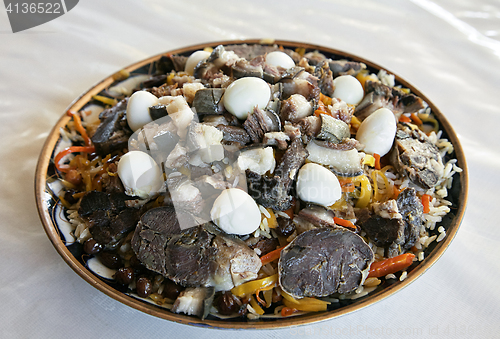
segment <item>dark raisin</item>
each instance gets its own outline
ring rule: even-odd
[[[286,218],[282,217],[278,217],[277,219],[278,223],[278,227],[274,230],[280,235],[286,237],[290,236],[295,230],[295,226],[291,219]]]
[[[182,287],[171,280],[169,279],[165,279],[164,284],[164,288],[162,294],[164,296],[172,300],[175,300],[183,289]]]
[[[217,308],[220,314],[225,315],[230,315],[238,312],[240,309],[241,301],[240,303],[238,299],[237,301],[237,297],[233,295],[230,291],[225,291],[227,292],[222,293],[218,299],[217,300]]]
[[[136,284],[136,291],[139,296],[145,298],[149,296],[152,292],[153,290],[153,286],[150,279],[146,277],[141,277],[137,279]]]
[[[134,270],[130,267],[121,267],[123,268],[119,268],[117,272],[115,273],[114,277],[117,282],[121,284],[126,285],[130,284],[133,280],[135,275]]]
[[[103,246],[97,242],[97,241],[92,238],[90,238],[84,242],[83,249],[85,253],[92,254],[96,254],[100,252],[103,248]]]
[[[72,205],[77,203],[78,201],[79,200],[73,197],[73,195],[78,192],[72,189],[70,189],[66,191],[64,195],[64,199],[70,204]]]
[[[119,255],[115,253],[109,252],[103,252],[99,255],[100,261],[101,259],[102,264],[109,268],[113,269],[117,269],[121,267],[122,265],[122,261]]]

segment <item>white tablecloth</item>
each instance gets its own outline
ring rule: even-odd
[[[0,338],[188,338],[207,337],[228,338],[352,337],[369,338],[398,338],[404,335],[411,338],[499,338],[498,325],[500,294],[496,284],[500,281],[498,206],[500,157],[496,117],[500,85],[500,3],[492,0],[459,1],[449,0],[382,0],[235,1],[85,0],[62,17],[29,30],[12,34],[5,10],[0,9],[0,157],[1,161],[0,232]],[[81,279],[59,256],[45,234],[35,207],[33,184],[35,167],[43,142],[51,128],[75,98],[95,83],[129,64],[165,51],[208,41],[261,37],[309,42],[351,52],[373,61],[400,75],[425,93],[444,113],[459,136],[466,155],[470,172],[470,189],[468,209],[458,234],[440,260],[418,279],[400,292],[374,305],[340,318],[298,328],[260,331],[211,330],[192,327],[154,318],[111,299]]]

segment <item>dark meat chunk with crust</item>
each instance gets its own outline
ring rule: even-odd
[[[423,207],[413,188],[407,188],[398,195],[397,200],[390,200],[386,202],[372,204],[374,214],[367,214],[358,216],[362,228],[373,243],[378,246],[386,248],[386,255],[389,257],[394,257],[408,250],[419,240],[420,232],[423,222]]]
[[[321,91],[321,93],[329,97],[332,97],[335,89],[335,85],[333,83],[333,78],[334,74],[330,68],[329,64],[325,59],[320,65],[316,67],[315,74],[319,80],[318,85]]]
[[[89,227],[89,231],[97,242],[107,248],[112,248],[131,231],[135,228],[140,216],[140,209],[126,207],[126,201],[135,199],[126,195],[122,192],[114,192],[108,193],[96,191],[90,191],[82,199],[80,203],[79,214],[85,221]]]
[[[248,116],[243,125],[244,128],[250,137],[253,143],[260,143],[266,132],[280,131],[281,127],[280,117],[275,113],[271,111],[265,110],[255,107],[252,113],[248,115]]]
[[[367,93],[363,99],[356,108],[354,115],[361,121],[365,119],[372,113],[378,109],[384,107],[390,109],[395,115],[397,121],[403,113],[412,113],[424,108],[424,103],[422,99],[410,93],[406,93],[396,88],[392,88],[379,82],[376,82],[368,80],[365,84],[365,93]]]
[[[421,228],[424,222],[423,213],[423,206],[420,200],[417,196],[414,188],[408,188],[399,193],[397,199],[397,203],[400,214],[405,222],[404,237],[404,244],[403,249],[408,250],[419,240]]]
[[[261,266],[260,258],[242,241],[238,238],[230,236],[224,233],[211,223],[189,228],[179,232],[177,227],[172,228],[170,219],[175,218],[175,214],[171,214],[157,222],[149,223],[141,220],[132,239],[132,247],[140,261],[149,269],[160,274],[183,286],[214,286],[216,291],[223,290],[229,290],[233,287],[249,280],[255,279]]]
[[[299,54],[292,50],[286,48],[282,50],[276,45],[272,45],[256,44],[252,45],[244,44],[239,45],[229,45],[225,46],[225,51],[232,51],[236,54],[241,58],[244,58],[248,60],[254,59],[256,57],[275,51],[282,51],[287,54],[297,63],[301,58]]]
[[[244,128],[239,127],[220,124],[216,126],[217,129],[223,132],[223,139],[224,141],[233,142],[237,142],[241,144],[241,145],[245,145],[249,143],[251,140],[249,135]]]
[[[128,125],[126,118],[126,111],[128,99],[124,99],[114,106],[103,111],[99,117],[101,122],[91,139],[95,147],[97,153],[103,157],[117,150],[127,148],[129,137],[133,134]]]
[[[279,283],[282,289],[296,298],[309,297],[323,297],[336,293],[345,294],[353,291],[361,285],[374,258],[373,252],[360,236],[348,230],[341,228],[328,228],[313,229],[300,234],[282,250],[278,265],[279,273]]]
[[[334,78],[341,75],[351,75],[356,76],[360,71],[365,69],[367,67],[364,63],[352,61],[344,60],[329,60],[329,68],[332,70]]]
[[[219,88],[208,88],[196,91],[193,102],[193,106],[196,110],[196,113],[200,115],[209,114],[223,114],[224,110],[221,100],[224,93],[225,89]]]
[[[300,138],[294,140],[284,154],[272,177],[263,176],[247,170],[248,192],[257,202],[265,207],[271,207],[272,209],[282,211],[288,209],[292,203],[292,196],[289,194],[299,169],[305,162],[308,155],[308,151],[304,147]]]
[[[417,129],[412,129],[409,125],[400,123],[396,133],[395,142],[390,154],[390,161],[399,173],[407,177],[415,184],[427,189],[431,188],[438,184],[443,177],[444,167],[438,148],[434,145],[424,133]]]

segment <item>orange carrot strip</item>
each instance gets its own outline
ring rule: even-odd
[[[380,155],[376,153],[373,154],[373,155],[375,159],[375,166],[374,166],[376,170],[380,170],[381,169],[380,160]]]
[[[278,259],[279,259],[281,252],[281,250],[285,247],[281,247],[268,253],[264,255],[260,258],[261,260],[262,265],[266,265],[266,264]]]
[[[423,124],[422,120],[418,117],[416,113],[411,113],[411,120],[417,125],[421,125]]]
[[[399,119],[399,122],[410,123],[411,121],[410,117],[409,117],[405,115],[403,113]]]
[[[394,199],[398,197],[397,196],[401,193],[400,192],[403,190],[399,189],[395,184],[393,187],[393,197]]]
[[[297,309],[293,308],[285,307],[283,307],[281,311],[281,315],[284,317],[286,317],[291,315],[296,312],[297,312]]]
[[[63,167],[59,164],[60,160],[65,156],[71,153],[80,152],[91,153],[95,151],[95,148],[92,146],[72,146],[63,150],[56,155],[54,159],[55,165],[57,169],[61,172],[67,173],[71,168],[72,167],[67,166]]]
[[[355,230],[357,229],[356,227],[351,221],[336,217],[334,217],[334,222],[339,225],[347,228]]]
[[[421,199],[423,207],[423,211],[424,213],[428,213],[430,212],[430,208],[431,196],[427,194],[423,194]]]
[[[412,263],[415,256],[413,253],[406,253],[395,257],[390,258],[377,262],[371,264],[369,272],[368,277],[382,277],[388,274],[395,273],[409,267]]]
[[[77,114],[73,112],[69,111],[67,111],[68,116],[72,116],[74,121],[76,130],[78,131],[84,140],[84,142],[86,146],[90,146],[92,145],[92,141],[91,140],[88,136],[85,129],[82,125],[80,116]]]

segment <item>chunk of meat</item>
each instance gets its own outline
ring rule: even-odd
[[[244,128],[250,137],[253,143],[260,143],[262,139],[267,132],[279,131],[281,127],[281,123],[279,118],[276,113],[267,110],[263,110],[257,107],[255,107],[253,111],[247,118],[243,124]]]
[[[101,112],[99,117],[101,122],[95,132],[91,139],[95,147],[97,153],[103,157],[111,153],[116,150],[120,150],[127,147],[129,138],[133,134],[128,125],[126,118],[126,108],[128,99],[124,99],[114,106]]]
[[[132,246],[138,258],[147,268],[164,276],[183,286],[213,286],[216,291],[227,290],[242,283],[256,278],[261,265],[261,261],[254,251],[238,238],[226,235],[214,225],[210,223],[183,230],[179,232],[169,226],[169,220],[149,224],[141,221],[132,238]]]
[[[407,188],[399,193],[397,200],[398,209],[405,223],[404,238],[405,236],[403,249],[408,250],[420,239],[420,231],[424,221],[423,214],[423,206],[420,200],[416,194],[416,190],[413,188]]]
[[[308,153],[304,147],[301,140],[298,138],[293,141],[284,154],[272,177],[263,176],[247,170],[248,192],[257,202],[265,207],[269,207],[275,210],[283,211],[289,208],[292,203],[292,197],[289,193],[300,167],[305,163]]]
[[[427,189],[431,188],[438,184],[443,177],[444,167],[438,148],[434,145],[424,133],[417,129],[412,129],[409,125],[399,123],[395,139],[395,144],[390,154],[390,160],[398,172],[403,175],[408,177],[413,183]]]
[[[390,87],[379,82],[368,80],[365,84],[365,92],[367,93],[363,99],[356,108],[354,115],[360,120],[364,120],[372,113],[378,109],[384,107],[390,109],[395,115],[397,121],[399,119],[402,113],[412,113],[424,108],[424,103],[422,99],[410,93],[406,93],[396,88]]]
[[[332,70],[334,78],[341,75],[351,75],[356,76],[360,71],[365,69],[366,65],[363,63],[354,61],[344,60],[329,60],[329,68]]]
[[[353,291],[361,285],[374,258],[373,252],[360,236],[348,230],[341,228],[332,228],[328,227],[310,230],[300,234],[286,247],[282,250],[278,265],[279,275],[279,284],[283,290],[296,298],[309,297],[323,297],[336,293],[345,294]]]
[[[245,129],[240,127],[220,124],[216,126],[217,129],[223,132],[223,140],[226,141],[233,142],[237,142],[243,145],[244,145],[248,144],[251,140],[249,135]]]

